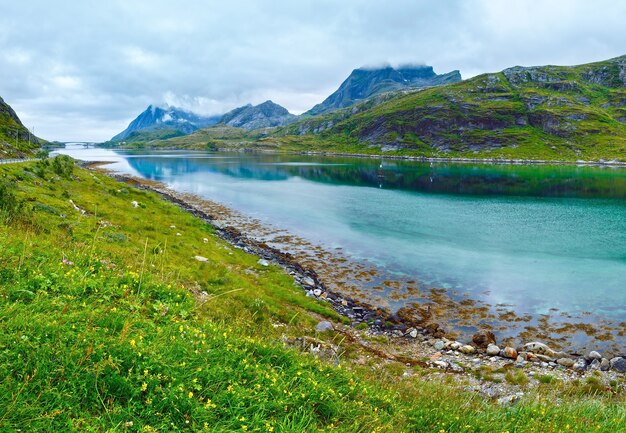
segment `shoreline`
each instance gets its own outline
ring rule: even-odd
[[[117,180],[138,188],[152,191],[211,225],[219,237],[232,245],[260,258],[259,263],[265,266],[272,262],[282,267],[309,296],[328,302],[339,315],[349,320],[352,330],[364,330],[371,335],[386,335],[397,347],[390,351],[394,352],[406,346],[421,344],[422,348],[418,353],[423,358],[426,353],[428,362],[400,353],[393,355],[362,344],[379,357],[413,365],[424,365],[459,373],[459,364],[445,360],[442,353],[461,359],[462,363],[474,362],[481,357],[480,363],[492,364],[496,363],[521,368],[528,365],[540,371],[571,371],[578,374],[590,371],[617,372],[622,374],[622,361],[626,364],[623,352],[610,360],[591,350],[586,356],[566,351],[557,351],[538,341],[532,341],[516,348],[496,346],[495,335],[491,344],[484,344],[483,337],[491,332],[484,330],[475,334],[472,342],[464,344],[447,338],[444,330],[436,323],[419,323],[390,312],[383,307],[378,307],[329,290],[314,269],[306,268],[292,255],[253,239],[232,226],[221,227],[215,224],[217,217],[202,210],[176,192],[170,190],[161,183],[114,173],[101,167],[107,162],[86,162],[81,164],[85,168],[103,173]]]
[[[570,165],[587,166],[610,167],[626,167],[626,161],[611,160],[609,161],[597,161],[579,160],[575,161],[553,160],[538,160],[516,159],[492,158],[471,158],[449,157],[428,157],[375,154],[377,155],[327,152],[304,151],[296,153],[305,155],[338,156],[379,159],[402,160],[406,160],[420,162],[435,162],[476,163],[496,165]]]
[[[481,158],[459,157],[434,157],[403,155],[394,155],[340,152],[324,151],[298,151],[294,150],[256,149],[243,148],[243,149],[225,147],[223,148],[217,148],[216,152],[251,153],[280,154],[286,154],[320,156],[334,156],[360,158],[392,160],[401,160],[430,163],[450,163],[498,165],[566,165],[598,167],[619,168],[626,167],[626,161],[614,160],[578,160],[574,161],[568,160],[551,160],[529,159],[507,158]],[[205,151],[205,149],[184,148],[176,147],[154,147],[148,146],[137,148],[119,146],[114,148],[107,148],[107,149],[130,150],[159,150],[170,151],[174,150],[187,151]]]

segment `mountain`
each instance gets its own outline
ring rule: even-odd
[[[269,100],[255,106],[250,104],[237,108],[223,115],[220,122],[226,125],[251,130],[262,128],[281,126],[287,125],[295,120],[298,117],[289,113],[287,109]]]
[[[15,158],[31,156],[35,150],[39,148],[43,141],[31,134],[28,130],[22,123],[13,109],[0,96],[0,159]]]
[[[437,75],[431,66],[404,66],[397,69],[390,66],[377,69],[360,68],[353,70],[346,80],[341,84],[339,88],[321,103],[315,106],[304,114],[317,115],[330,112],[353,105],[357,102],[385,92],[409,89],[413,89],[436,86],[461,81],[460,71],[453,71],[445,74]]]
[[[132,121],[126,129],[112,138],[111,141],[120,141],[129,137],[132,133],[142,131],[147,131],[166,130],[169,136],[188,134],[200,128],[213,125],[219,122],[221,116],[217,116],[205,117],[173,107],[168,107],[164,108],[151,105],[148,108]]]
[[[472,156],[487,158],[568,159],[615,159],[626,160],[626,55],[605,61],[577,66],[563,66],[513,67],[497,73],[488,73],[457,83],[404,94],[399,93],[377,104],[369,100],[350,108],[299,121],[274,133],[275,139],[284,144],[309,143],[309,148],[321,147],[332,148],[337,142],[352,146],[351,151],[360,150],[375,152],[390,151],[427,156]]]

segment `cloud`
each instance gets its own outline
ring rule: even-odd
[[[480,0],[435,2],[424,0],[398,0],[392,3],[371,0],[233,1],[227,2],[192,0],[182,4],[163,0],[133,1],[111,0],[107,2],[88,0],[79,2],[31,0],[27,2],[7,2],[0,17],[0,94],[43,138],[65,140],[105,140],[121,130],[147,105],[168,103],[205,114],[217,114],[249,102],[255,104],[270,99],[299,114],[332,93],[353,69],[366,65],[421,63],[432,65],[438,74],[457,69],[466,77],[515,65],[584,63],[624,54],[626,34],[622,29],[626,13],[626,4],[600,0],[592,3],[576,0],[514,1]]]

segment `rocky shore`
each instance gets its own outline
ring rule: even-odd
[[[499,346],[493,333],[487,330],[481,330],[472,337],[472,341],[456,341],[446,337],[446,331],[437,323],[417,323],[404,317],[400,312],[393,314],[386,310],[329,290],[314,269],[303,267],[293,256],[249,237],[240,231],[230,226],[223,227],[215,224],[216,216],[207,213],[159,183],[116,174],[102,170],[114,178],[138,188],[153,191],[213,226],[217,235],[235,247],[259,257],[258,264],[266,267],[272,263],[280,266],[294,278],[295,283],[302,287],[307,295],[329,303],[337,313],[348,319],[350,326],[334,325],[329,322],[319,322],[316,333],[332,330],[345,333],[369,352],[384,359],[401,362],[407,365],[419,365],[451,373],[460,373],[490,369],[495,370],[520,369],[527,377],[551,375],[566,381],[576,380],[589,375],[599,376],[607,383],[624,377],[626,373],[626,353],[608,358],[596,351],[580,354],[558,351],[539,341],[532,341],[517,347]],[[367,341],[367,337],[385,336],[394,347],[381,349]],[[87,168],[96,168],[99,163],[86,163]],[[479,381],[482,393],[486,381]]]

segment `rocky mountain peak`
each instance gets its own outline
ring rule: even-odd
[[[208,117],[199,115],[176,107],[162,107],[151,104],[138,116],[134,119],[124,131],[112,138],[112,141],[119,141],[124,139],[135,131],[148,130],[171,129],[186,134],[190,133],[200,128],[212,125],[218,123],[220,116],[212,116]]]
[[[363,67],[353,70],[346,80],[342,83],[338,89],[321,103],[309,110],[306,114],[315,115],[331,112],[341,108],[348,107],[360,101],[382,93],[397,90],[423,88],[456,82],[462,80],[459,71],[453,71],[446,74],[437,75],[431,66],[423,65],[404,65],[396,68],[389,66],[374,68]]]
[[[296,116],[288,112],[288,110],[270,100],[264,102],[255,106],[249,104],[235,109],[227,113],[221,118],[221,122],[227,125],[251,130],[270,127],[283,126],[294,121]]]

